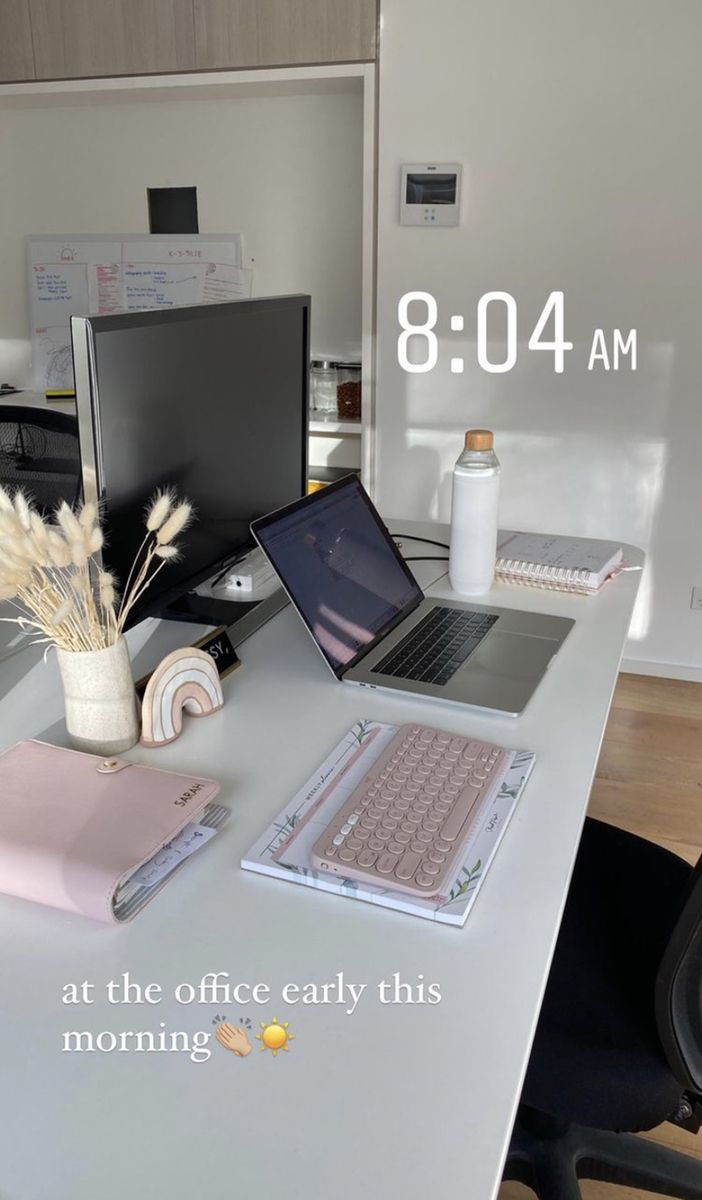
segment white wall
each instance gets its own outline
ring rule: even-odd
[[[503,467],[503,525],[617,538],[647,547],[651,557],[627,653],[639,661],[702,668],[702,613],[690,612],[690,588],[702,581],[702,350],[702,159],[700,147],[702,4],[694,0],[528,0],[381,0],[378,257],[377,496],[384,514],[447,519],[452,466],[467,426],[493,426]],[[401,162],[434,159],[464,163],[464,201],[458,229],[410,229],[397,224],[399,171]],[[405,375],[396,364],[396,303],[405,290],[431,291],[439,302],[440,365],[428,375]],[[475,311],[479,295],[492,289],[512,292],[519,305],[519,360],[510,374],[487,374],[477,367],[475,353]],[[574,343],[562,375],[554,374],[551,355],[527,352],[526,342],[550,290],[566,294],[566,337]],[[594,328],[638,328],[639,371],[607,374],[585,369]],[[466,314],[466,334],[449,333],[451,313]],[[465,354],[466,374],[450,375],[448,358]],[[491,349],[495,360],[505,356],[499,339]]]
[[[359,357],[361,323],[362,98],[359,92],[233,99],[67,104],[65,99],[49,97],[41,108],[0,108],[0,378],[30,385],[24,234],[33,233],[148,232],[146,187],[197,185],[201,232],[243,232],[245,257],[254,267],[254,295],[309,291],[313,299],[313,351],[340,357]]]

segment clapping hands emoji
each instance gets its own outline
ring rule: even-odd
[[[218,1025],[216,1032],[216,1037],[218,1041],[225,1049],[230,1051],[239,1057],[244,1057],[251,1053],[252,1047],[248,1039],[245,1029],[234,1025],[227,1020]]]

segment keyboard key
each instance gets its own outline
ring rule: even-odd
[[[363,850],[358,857],[357,862],[360,867],[367,868],[373,867],[376,861],[377,857],[376,853],[375,853],[370,850]]]
[[[376,864],[376,868],[381,874],[386,875],[391,873],[394,869],[398,861],[398,857],[397,854],[393,854],[388,851],[380,855]]]
[[[368,842],[368,849],[376,852],[384,850],[385,844],[382,840],[376,837],[371,837]]]
[[[395,840],[391,840],[387,845],[387,849],[389,853],[395,854],[399,856],[403,854],[405,850],[405,846],[401,843]]]
[[[422,871],[427,874],[433,876],[437,876],[440,872],[440,866],[429,859],[426,859],[422,862],[421,867]]]
[[[395,870],[395,874],[399,880],[410,880],[413,876],[421,860],[421,852],[417,852],[410,850],[405,853]]]
[[[334,845],[338,847],[338,846],[342,845],[345,839],[343,835],[339,834],[333,838]]]
[[[423,889],[436,888],[437,881],[429,875],[421,871],[416,874],[415,879],[416,883]]]
[[[346,845],[347,848],[352,851],[357,851],[363,848],[363,841],[354,836],[347,838]]]
[[[347,848],[339,849],[338,858],[344,862],[351,862],[356,860],[356,854],[354,851]]]
[[[447,817],[441,829],[441,836],[442,840],[452,842],[458,837],[465,823],[468,818],[468,814],[464,805],[454,807]],[[463,795],[467,802],[473,801],[477,800],[481,793],[478,789],[465,788]]]

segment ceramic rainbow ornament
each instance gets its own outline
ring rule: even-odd
[[[182,648],[167,655],[151,675],[145,690],[142,705],[142,725],[141,744],[151,748],[165,745],[176,739],[182,731],[183,711],[193,716],[205,716],[220,709],[224,702],[221,684],[214,660],[211,655],[195,648]]]

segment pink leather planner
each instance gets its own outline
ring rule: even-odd
[[[115,897],[136,871],[201,816],[219,791],[219,785],[211,779],[176,774],[135,764],[121,758],[105,759],[28,739],[0,754],[0,891],[111,923],[129,918],[142,906],[132,904],[122,917]],[[142,888],[149,896],[159,888]]]

